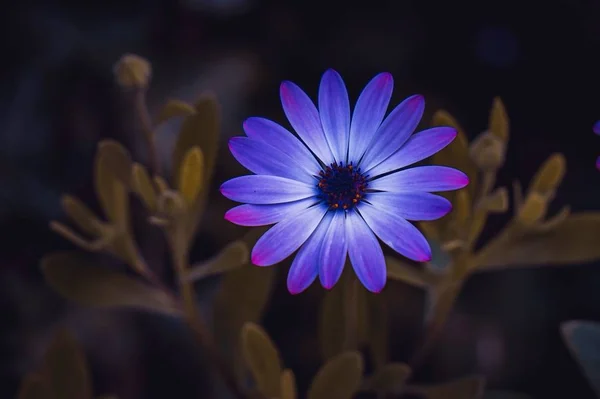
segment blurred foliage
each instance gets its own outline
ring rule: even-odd
[[[91,381],[91,376],[83,350],[73,336],[67,330],[57,332],[45,353],[41,369],[26,376],[23,381],[17,399],[94,399]],[[108,396],[100,396],[96,399],[116,398]]]
[[[595,322],[577,321],[570,321],[562,325],[562,333],[569,349],[578,362],[585,376],[596,393],[597,397],[600,397],[600,324]]]
[[[224,246],[218,254],[202,262],[192,265],[188,255],[206,205],[217,158],[221,118],[218,103],[212,94],[203,92],[193,104],[170,98],[153,119],[150,115],[145,100],[151,77],[151,63],[135,55],[125,55],[114,67],[116,80],[133,100],[148,152],[148,165],[134,161],[125,146],[109,139],[99,143],[95,160],[95,188],[103,215],[97,215],[75,197],[64,195],[61,206],[80,232],[54,220],[49,226],[57,233],[89,253],[70,251],[48,254],[40,263],[47,282],[59,295],[83,305],[108,308],[131,308],[185,320],[225,385],[235,398],[296,399],[303,391],[273,340],[260,324],[277,279],[277,268],[253,267],[249,261],[249,250],[267,228],[250,229],[245,236]],[[571,214],[568,207],[547,218],[547,208],[563,178],[567,164],[561,154],[552,155],[533,178],[525,194],[517,181],[513,188],[513,217],[499,234],[482,245],[478,242],[489,215],[509,211],[509,189],[495,187],[496,175],[504,163],[509,136],[509,120],[501,99],[495,98],[490,113],[488,128],[470,144],[463,130],[448,112],[441,110],[434,114],[432,124],[454,126],[459,133],[453,143],[433,157],[433,163],[455,167],[466,172],[472,182],[464,190],[442,194],[452,201],[455,210],[443,219],[419,224],[433,247],[434,259],[422,267],[391,256],[386,257],[389,278],[427,291],[424,337],[409,363],[390,362],[388,308],[393,306],[384,295],[371,295],[358,283],[349,266],[345,268],[341,283],[322,296],[318,332],[322,362],[306,390],[307,399],[349,399],[363,393],[386,397],[414,396],[429,399],[524,399],[522,394],[500,391],[484,392],[485,378],[476,375],[430,385],[412,383],[412,373],[430,353],[464,283],[471,274],[514,267],[575,264],[600,259],[600,249],[595,240],[600,232],[600,212]],[[90,375],[81,349],[68,333],[60,333],[48,349],[43,368],[25,378],[18,399],[91,399]],[[175,289],[152,269],[137,244],[131,223],[130,196],[136,196],[145,209],[147,222],[162,229],[170,258],[161,261],[172,265],[176,278]],[[585,323],[571,322],[562,331],[593,385],[598,391],[598,364],[595,352],[597,332]],[[182,120],[167,175],[154,147],[156,127],[172,119]],[[221,278],[212,306],[212,318],[202,317],[193,284],[216,275]],[[120,261],[120,265],[108,265],[100,254],[108,254]]]

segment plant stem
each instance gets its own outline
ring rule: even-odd
[[[160,175],[161,173],[160,163],[158,157],[154,132],[153,125],[148,109],[146,101],[146,91],[144,88],[140,88],[135,91],[135,109],[141,123],[142,131],[147,145],[150,167],[155,175]]]
[[[344,349],[349,351],[357,349],[358,345],[358,291],[359,287],[357,278],[352,273],[348,272],[345,276],[343,290],[344,317],[345,325]]]

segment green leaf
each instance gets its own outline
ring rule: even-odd
[[[155,120],[155,125],[159,125],[173,118],[180,117],[185,117],[191,115],[195,113],[195,109],[189,104],[183,101],[175,99],[169,99],[165,105],[162,108]]]
[[[53,394],[54,398],[67,399],[92,399],[92,394],[91,379],[84,353],[75,339],[68,331],[60,331],[53,339],[44,357],[44,373],[47,377],[49,389]]]
[[[388,256],[385,257],[387,268],[387,274],[388,278],[406,283],[410,285],[422,288],[428,287],[431,283],[430,277],[426,273],[425,271],[419,268],[394,257]]]
[[[152,212],[156,211],[157,207],[157,193],[147,170],[142,164],[134,163],[132,167],[132,185],[134,190],[138,195],[148,210]]]
[[[185,277],[187,281],[195,281],[203,279],[207,277],[222,274],[239,268],[248,263],[249,259],[249,252],[248,247],[244,241],[234,241],[221,250],[215,257],[199,265],[194,265],[187,273]]]
[[[282,372],[280,357],[276,347],[265,331],[259,326],[253,323],[245,323],[242,329],[241,336],[241,347],[244,358],[253,376],[259,391],[268,397],[280,397],[280,375]]]
[[[384,366],[366,379],[363,384],[362,389],[368,391],[372,391],[377,393],[382,396],[393,394],[399,395],[410,377],[412,372],[409,366],[403,363],[389,363]]]
[[[123,307],[180,316],[180,311],[173,298],[164,292],[153,287],[143,282],[97,264],[91,259],[77,252],[58,252],[46,256],[41,263],[42,271],[48,284],[63,297],[83,305],[107,308]]]
[[[600,212],[584,212],[571,215],[553,229],[543,232],[534,232],[521,236],[510,238],[497,245],[490,244],[490,249],[484,251],[478,259],[480,265],[474,270],[481,271],[502,269],[512,267],[535,266],[551,266],[558,265],[579,264],[600,259],[600,245],[598,245],[598,237],[600,237]]]
[[[199,194],[203,187],[203,173],[204,163],[202,150],[198,147],[191,147],[185,155],[180,170],[180,175],[178,179],[178,189],[188,206],[192,206],[195,202]]]
[[[307,399],[351,399],[361,386],[363,374],[363,361],[359,352],[345,352],[333,358],[320,369],[311,384],[307,395]]]
[[[568,347],[580,366],[586,378],[596,393],[600,398],[600,323],[584,321],[570,321],[565,323],[561,326],[561,330]]]
[[[289,369],[287,369],[282,372],[280,381],[281,387],[281,399],[297,399],[297,390],[296,386],[295,377],[293,371]]]
[[[431,386],[411,386],[411,390],[417,392],[427,399],[480,399],[483,393],[485,385],[485,379],[478,376],[471,376],[445,383]]]
[[[212,94],[204,93],[195,105],[195,113],[186,117],[181,128],[175,147],[173,155],[173,178],[178,187],[184,158],[188,151],[194,147],[199,147],[203,153],[206,172],[204,176],[206,182],[211,177],[217,154],[220,123],[220,110],[216,99]]]
[[[536,192],[542,195],[548,195],[554,192],[563,180],[566,170],[566,160],[563,154],[555,153],[550,156],[539,169],[529,185],[528,193]]]
[[[246,322],[259,322],[270,297],[276,276],[277,267],[259,267],[247,263],[241,267],[224,274],[223,278],[215,298],[213,323],[215,332],[215,336],[223,350],[230,349],[235,353],[239,340],[238,338],[242,327]],[[253,246],[260,236],[265,232],[267,228],[254,228],[242,240],[249,248]]]
[[[48,391],[48,387],[45,380],[42,376],[34,374],[29,374],[22,380],[17,399],[55,399],[51,392]]]
[[[103,222],[84,204],[78,199],[69,195],[64,195],[61,199],[62,206],[65,212],[77,225],[83,232],[93,236],[99,236],[103,231]]]

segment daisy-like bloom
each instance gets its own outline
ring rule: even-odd
[[[600,135],[600,121],[598,121],[594,124],[593,128],[593,132],[597,135]],[[600,157],[597,157],[596,162],[596,168],[600,170]]]
[[[224,218],[238,225],[255,226],[274,224],[257,242],[251,253],[252,263],[259,266],[270,266],[283,260],[299,249],[293,261],[287,280],[288,290],[293,294],[303,292],[318,276],[323,287],[330,289],[340,279],[347,255],[361,283],[372,292],[380,292],[386,284],[386,264],[378,238],[397,252],[413,260],[422,262],[431,260],[431,249],[425,238],[408,220],[436,220],[451,211],[451,203],[443,197],[430,193],[458,189],[468,185],[468,177],[458,170],[441,166],[425,166],[403,169],[438,152],[452,141],[458,133],[451,127],[437,127],[412,135],[424,112],[424,98],[417,94],[403,101],[384,119],[393,89],[393,79],[389,73],[382,73],[374,77],[361,92],[352,114],[345,84],[337,72],[330,69],[322,76],[318,96],[318,109],[308,96],[294,83],[286,81],[281,84],[280,94],[284,112],[298,137],[280,125],[266,119],[253,117],[244,122],[245,137],[233,137],[228,145],[235,158],[246,168],[256,174],[234,178],[221,185],[221,194],[232,200],[245,203],[228,211]]]

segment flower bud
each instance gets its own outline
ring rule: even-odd
[[[151,65],[147,60],[139,56],[132,54],[124,54],[114,67],[114,72],[118,83],[121,87],[128,88],[145,88],[148,86],[151,76]]]

